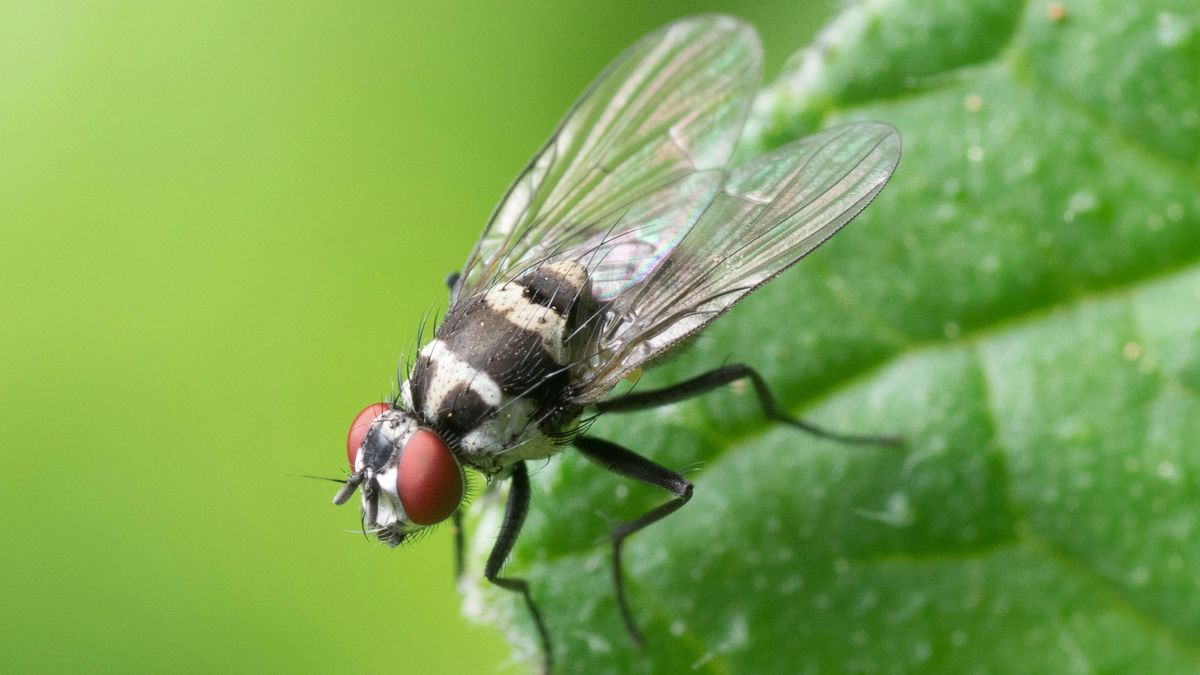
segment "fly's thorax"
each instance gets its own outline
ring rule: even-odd
[[[496,456],[505,456],[501,464],[553,453],[555,447],[541,437],[556,434],[578,414],[568,402],[573,366],[579,362],[592,332],[586,329],[595,313],[586,271],[578,262],[568,261],[548,264],[455,303],[433,340],[424,347],[404,388],[414,411],[455,445],[464,461],[490,472],[497,464]],[[520,453],[506,455],[519,446]]]

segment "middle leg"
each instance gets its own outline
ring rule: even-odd
[[[627,537],[667,516],[681,507],[691,499],[693,492],[693,484],[681,475],[614,443],[596,438],[583,437],[575,440],[576,447],[587,457],[614,473],[659,487],[673,494],[673,498],[633,520],[620,524],[611,533],[613,582],[619,610],[631,638],[640,646],[645,642],[633,618],[625,594],[621,561],[622,544]]]

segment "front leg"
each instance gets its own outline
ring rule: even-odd
[[[621,561],[621,546],[627,537],[667,516],[681,507],[691,499],[693,492],[693,484],[680,475],[614,443],[596,438],[581,437],[575,440],[575,446],[587,457],[612,472],[659,487],[673,494],[673,498],[633,520],[619,525],[611,532],[612,548],[612,577],[619,610],[628,632],[635,643],[640,646],[645,642],[633,618],[625,594]]]
[[[454,577],[456,584],[462,579],[465,569],[465,538],[462,507],[454,512],[453,517],[452,532],[454,537],[455,559],[455,572]]]
[[[528,512],[530,497],[530,487],[527,469],[524,462],[519,462],[513,466],[510,489],[505,514],[497,540],[486,562],[484,575],[487,580],[503,589],[521,594],[536,626],[542,644],[543,660],[543,672],[547,674],[552,673],[553,659],[550,638],[539,611],[532,599],[527,582],[521,578],[499,576],[502,567],[512,550]]]
[[[854,435],[835,432],[798,418],[792,417],[779,410],[774,397],[760,374],[746,364],[733,364],[718,368],[671,386],[654,390],[632,393],[597,403],[596,408],[601,412],[625,412],[663,406],[703,394],[742,378],[747,378],[751,381],[758,399],[767,418],[800,429],[816,436],[848,444],[899,445],[901,441],[900,437],[881,435]]]

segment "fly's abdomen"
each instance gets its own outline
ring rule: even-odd
[[[586,327],[595,312],[585,268],[574,262],[558,262],[535,269],[512,281],[496,284],[484,292],[458,302],[439,329],[436,338],[424,348],[414,368],[411,380],[413,407],[466,454],[498,454],[537,435],[559,431],[559,426],[577,414],[566,402],[572,366],[589,347]]]

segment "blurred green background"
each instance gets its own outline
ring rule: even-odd
[[[401,672],[484,671],[513,668],[498,632],[460,619],[447,530],[397,552],[346,532],[357,526],[356,509],[330,506],[334,485],[303,479],[301,474],[342,475],[345,429],[356,410],[388,393],[398,358],[430,303],[444,304],[443,276],[461,264],[496,200],[578,93],[623,47],[670,19],[711,9],[735,12],[759,26],[767,49],[768,76],[812,35],[834,7],[829,3],[460,3],[420,6],[391,2],[235,2],[167,3],[7,2],[0,5],[0,397],[4,445],[3,652],[7,671],[397,670]]]

